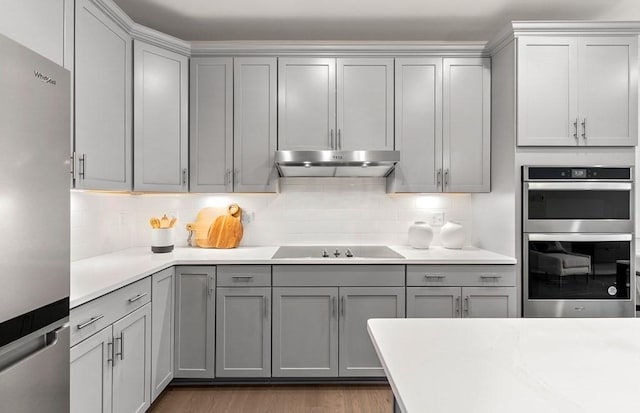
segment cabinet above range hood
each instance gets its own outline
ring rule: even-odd
[[[388,150],[368,151],[363,150],[355,151],[339,151],[325,150],[309,151],[288,150],[275,152],[275,162],[280,176],[285,177],[385,177],[394,169],[400,158],[400,152]]]

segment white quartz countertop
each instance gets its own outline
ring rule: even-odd
[[[208,249],[184,247],[175,249],[172,253],[153,254],[148,247],[134,248],[77,261],[71,263],[71,280],[70,307],[73,308],[173,265],[263,264],[273,265],[278,264],[516,264],[515,258],[472,247],[466,247],[460,250],[451,250],[440,247],[433,247],[427,250],[417,250],[404,246],[394,246],[390,248],[407,258],[403,259],[328,258],[308,259],[271,259],[279,247],[241,247],[234,249]]]
[[[562,412],[569,413],[638,411],[640,407],[640,318],[597,319],[556,318],[548,319],[515,319],[373,319],[368,321],[368,330],[383,365],[401,411],[407,413],[433,412],[518,413]]]

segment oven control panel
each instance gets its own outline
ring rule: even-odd
[[[632,168],[628,167],[544,167],[531,166],[524,167],[525,171],[522,178],[526,181],[546,180],[597,180],[628,181],[632,180]]]

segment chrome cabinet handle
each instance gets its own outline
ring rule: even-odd
[[[449,169],[446,169],[444,173],[444,187],[447,187],[449,184]]]
[[[269,310],[268,307],[268,300],[267,296],[263,296],[264,314],[264,318],[267,319],[268,317]]]
[[[115,339],[115,343],[114,347],[116,347],[114,358],[115,360],[115,356],[120,356],[120,360],[124,360],[124,332],[121,332],[120,337],[116,337]],[[117,346],[118,340],[120,343],[120,350],[118,353],[117,349]]]
[[[469,298],[468,296],[464,298],[464,310],[467,315],[470,313],[470,303]]]
[[[345,296],[342,296],[341,299],[340,307],[341,313],[341,317],[344,318],[345,318],[346,312],[346,305]]]
[[[437,188],[440,188],[442,183],[442,170],[440,167],[437,172]]]
[[[586,126],[586,122],[587,122],[586,118],[583,118],[583,120],[581,124],[582,126],[583,131],[582,134],[582,138],[585,139],[587,138]]]
[[[225,185],[227,185],[231,184],[231,169],[229,168],[226,169],[225,180]]]
[[[255,277],[252,275],[238,275],[236,276],[232,276],[232,279],[251,279]]]
[[[330,134],[329,143],[330,149],[334,149],[334,130],[332,129],[330,130]]]
[[[86,158],[86,154],[82,154],[79,159],[79,172],[78,174],[81,179],[85,179]]]
[[[578,119],[577,117],[573,123],[574,128],[574,132],[573,136],[576,141],[578,140]]]
[[[460,313],[460,296],[456,296],[455,301],[455,313],[458,314]]]
[[[337,301],[336,297],[332,297],[331,302],[332,300],[332,317],[335,318],[337,313]]]
[[[107,362],[109,363],[113,363],[114,359],[113,352],[113,342],[111,341],[110,340],[107,344]]]
[[[436,280],[443,279],[446,277],[443,275],[426,275],[423,277],[427,280],[435,279]]]
[[[182,173],[182,184],[185,185],[187,184],[187,169],[185,168],[183,168]]]
[[[481,275],[480,278],[482,280],[492,280],[490,279],[496,280],[502,278],[502,276],[500,275]]]
[[[148,293],[144,292],[146,293],[143,293],[139,294],[134,297],[129,299],[129,303],[132,303],[139,300],[147,295]]]
[[[340,150],[342,149],[342,142],[341,129],[338,129],[337,138],[337,149]]]
[[[87,321],[83,323],[77,325],[77,329],[79,330],[84,328],[91,324],[92,324],[99,320],[103,318],[105,316],[102,314],[97,316],[92,317]]]

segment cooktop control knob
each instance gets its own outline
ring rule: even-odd
[[[353,254],[350,249],[347,248],[345,252],[345,256],[349,258],[353,257]]]
[[[333,254],[336,258],[342,254],[340,252],[339,249],[336,248],[335,252]]]
[[[329,256],[329,254],[327,250],[325,249],[323,249],[322,253],[322,257],[324,258],[328,258]]]

